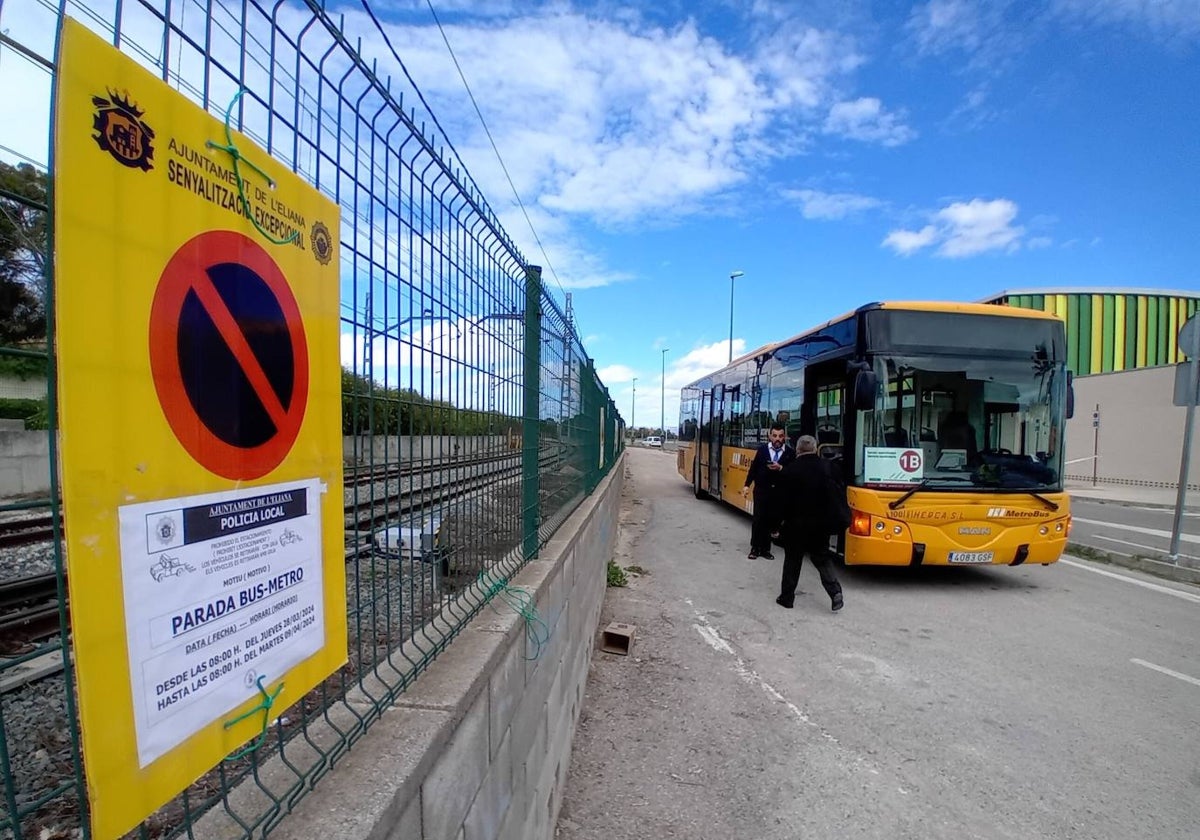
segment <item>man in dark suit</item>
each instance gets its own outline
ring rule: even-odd
[[[754,501],[750,552],[747,559],[754,559],[761,556],[767,559],[774,559],[771,550],[771,534],[779,529],[780,512],[778,508],[776,487],[783,468],[795,459],[795,452],[786,443],[786,433],[784,424],[775,422],[769,431],[769,443],[763,444],[758,448],[750,466],[742,492],[743,498],[747,495],[752,484]]]
[[[784,558],[780,593],[775,602],[786,608],[792,608],[804,554],[808,554],[818,571],[823,586],[831,598],[832,610],[836,612],[843,607],[842,588],[833,571],[834,556],[829,547],[830,536],[838,530],[832,503],[833,493],[841,491],[830,472],[832,462],[822,459],[817,453],[817,439],[807,435],[798,438],[796,459],[783,470],[778,493],[783,520],[782,527]]]

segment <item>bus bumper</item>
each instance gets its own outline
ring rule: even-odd
[[[869,536],[846,535],[845,548],[845,561],[847,565],[876,565],[897,566],[930,565],[946,566],[1048,564],[1057,561],[1066,547],[1067,537],[1058,535],[1024,534],[981,549],[972,548],[968,549],[950,544],[943,538],[922,540],[912,538],[906,530],[901,534],[873,534]]]

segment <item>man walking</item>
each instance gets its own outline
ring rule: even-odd
[[[777,486],[783,468],[795,460],[795,452],[786,443],[786,431],[783,423],[775,422],[769,430],[769,443],[763,444],[758,448],[749,468],[744,486],[741,491],[743,498],[748,494],[750,486],[754,487],[751,544],[748,560],[761,556],[769,560],[774,559],[771,550],[771,534],[777,530],[781,514],[778,504]]]
[[[836,612],[843,607],[842,588],[833,571],[834,556],[829,547],[830,536],[838,530],[833,494],[841,491],[830,472],[831,464],[818,456],[816,438],[806,435],[798,438],[796,459],[783,470],[778,491],[783,518],[783,536],[784,554],[781,591],[775,602],[786,608],[792,609],[804,554],[808,554],[818,571],[823,586],[831,598],[832,610]]]

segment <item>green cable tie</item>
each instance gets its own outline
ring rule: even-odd
[[[273,236],[264,229],[250,210],[249,203],[245,193],[244,182],[239,166],[243,162],[263,178],[273,190],[276,186],[275,182],[264,170],[242,155],[233,140],[231,126],[232,110],[247,90],[240,86],[226,110],[224,126],[227,144],[223,145],[210,140],[206,142],[207,147],[223,151],[230,155],[244,214],[264,238],[276,245],[287,245],[299,239],[299,231],[294,231],[287,239],[280,239]]]
[[[526,639],[534,649],[533,655],[524,657],[528,662],[540,657],[542,650],[549,641],[552,634],[551,630],[541,617],[533,601],[532,595],[527,591],[509,586],[501,579],[492,579],[485,570],[481,570],[478,581],[485,587],[485,596],[490,602],[496,595],[521,616],[525,623]]]
[[[239,759],[257,750],[266,738],[271,709],[275,701],[284,688],[285,683],[281,682],[274,692],[269,694],[263,686],[265,675],[259,675],[256,684],[263,698],[258,705],[239,716],[224,723],[224,728],[227,730],[244,720],[248,719],[259,711],[263,711],[262,731],[253,744],[233,755],[229,756],[224,760],[230,761]]]

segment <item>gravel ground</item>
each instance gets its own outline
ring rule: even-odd
[[[0,696],[5,737],[14,781],[14,796],[19,807],[28,805],[61,784],[72,779],[74,772],[67,714],[64,677],[60,674],[27,685]],[[78,816],[74,791],[68,791],[40,808],[35,819],[25,821],[26,836],[37,837],[41,840],[77,836]],[[8,816],[7,808],[0,808],[0,815]],[[45,828],[49,832],[43,836],[37,832]]]
[[[26,545],[5,548],[0,554],[0,580],[4,580],[51,572],[55,570],[54,547],[52,542],[46,541]]]

